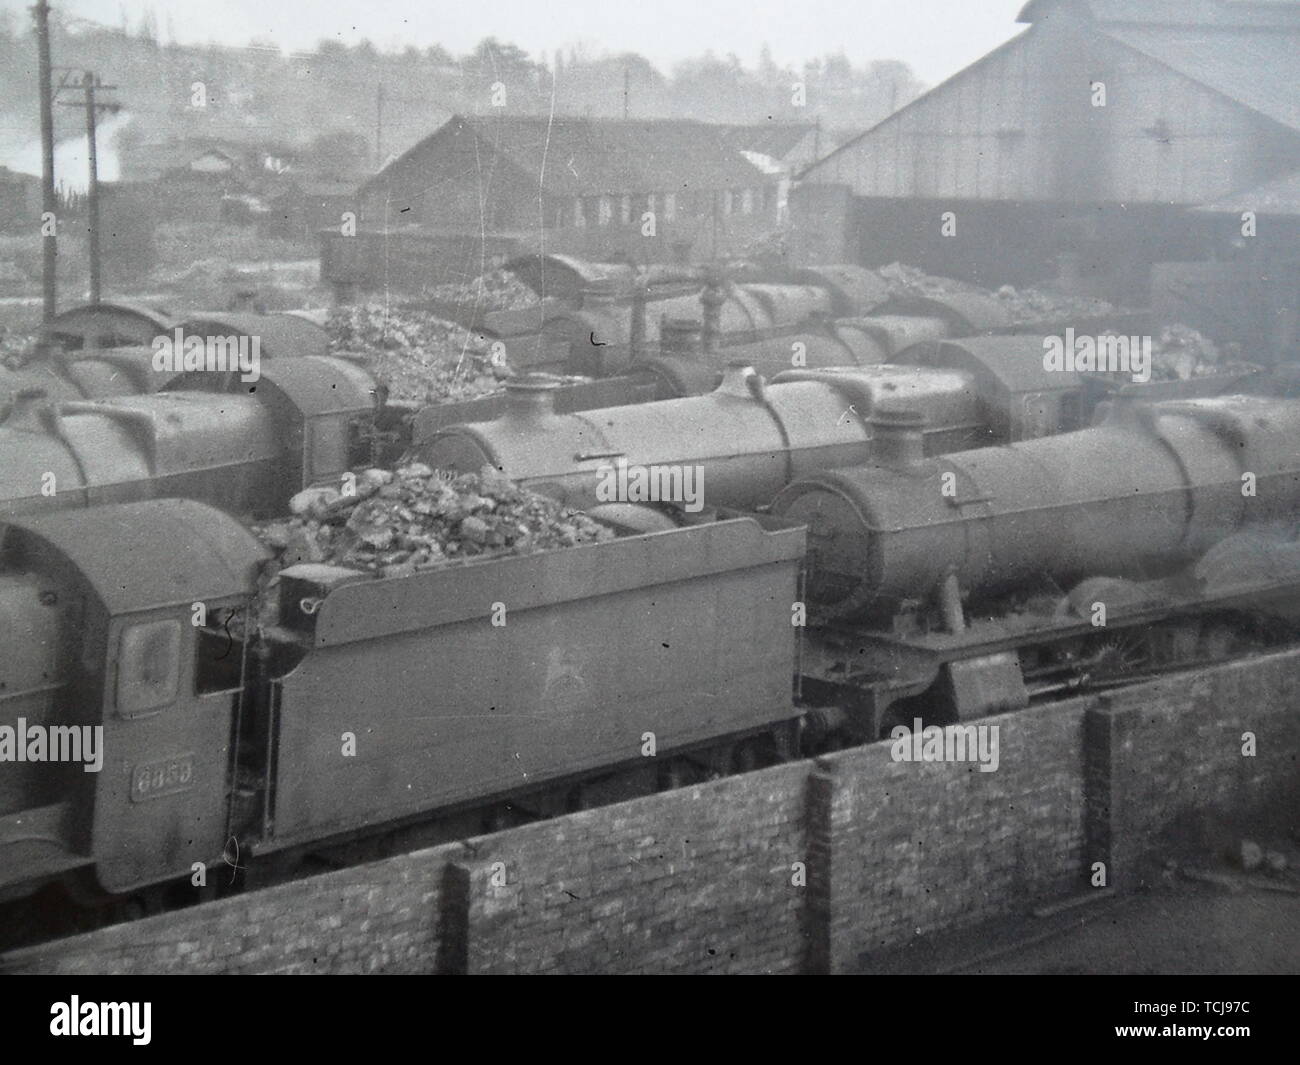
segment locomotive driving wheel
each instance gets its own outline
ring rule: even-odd
[[[1103,640],[1093,654],[1088,666],[1089,671],[1094,678],[1101,681],[1121,678],[1146,669],[1151,663],[1150,648],[1142,637],[1128,633]]]

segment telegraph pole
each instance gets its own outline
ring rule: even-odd
[[[97,117],[99,110],[118,111],[118,105],[97,103],[95,97],[97,89],[112,90],[116,86],[104,86],[92,72],[85,70],[80,86],[69,86],[81,89],[84,94],[83,104],[67,104],[67,106],[84,106],[88,147],[88,207],[90,290],[90,303],[97,304],[101,301],[102,287],[102,268],[100,242],[99,207],[99,189],[96,134]]]
[[[718,254],[718,200],[724,193],[718,190],[711,191],[711,259],[716,261]]]
[[[96,127],[95,77],[89,70],[83,76],[88,153],[89,182],[88,187],[89,255],[90,263],[90,301],[93,306],[101,303],[101,260],[99,214],[99,195]]]
[[[42,152],[42,265],[43,321],[50,322],[56,314],[57,220],[57,204],[54,182],[54,139],[51,79],[51,60],[49,30],[49,4],[44,0],[39,0],[32,9],[36,25],[38,48],[38,71]],[[46,234],[45,227],[51,219],[56,219],[54,226]]]

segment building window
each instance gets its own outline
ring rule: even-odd
[[[741,215],[749,215],[753,214],[754,204],[753,189],[746,188],[741,191]]]
[[[672,223],[676,218],[676,194],[671,192],[664,195],[664,221]]]
[[[613,214],[612,202],[609,196],[603,196],[598,199],[598,225],[602,227],[608,226],[612,220]]]
[[[574,216],[574,226],[578,228],[584,228],[587,224],[584,201],[580,198],[575,198],[573,206]]]
[[[733,194],[732,190],[728,189],[723,191],[722,215],[729,216],[733,213]]]
[[[624,194],[620,200],[620,223],[625,226],[631,224],[632,206],[631,207],[632,200],[630,194]]]

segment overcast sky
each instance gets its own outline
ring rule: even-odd
[[[856,65],[877,58],[897,58],[910,64],[924,82],[937,83],[1024,28],[1013,21],[1025,0],[489,0],[155,0],[55,0],[53,5],[72,15],[119,27],[124,13],[133,31],[146,9],[153,8],[164,41],[170,25],[178,42],[241,45],[256,37],[273,40],[289,51],[308,50],[326,36],[354,43],[366,37],[384,49],[438,43],[456,55],[467,52],[486,35],[513,42],[535,57],[582,42],[594,53],[638,51],[667,74],[676,61],[711,49],[720,56],[733,51],[747,67],[753,63],[766,42],[778,63],[799,66],[806,58],[842,50]],[[30,0],[0,0],[0,6],[25,22]]]

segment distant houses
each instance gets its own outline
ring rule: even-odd
[[[225,221],[238,224],[255,224],[269,235],[311,241],[323,226],[339,224],[343,211],[355,208],[355,191],[370,173],[365,164],[366,142],[360,135],[332,134],[303,149],[273,139],[245,137],[214,138],[208,137],[132,144],[121,151],[123,181],[133,185],[151,185],[156,191],[154,213],[159,220],[192,221]]]
[[[816,158],[821,133],[813,124],[767,123],[731,127],[686,120],[606,119],[488,114],[453,117],[375,174],[365,138],[357,134],[326,133],[305,147],[244,135],[122,145],[123,184],[155,190],[149,216],[159,221],[204,221],[256,225],[265,235],[300,241],[321,239],[323,280],[345,287],[418,287],[475,276],[493,261],[530,252],[565,254],[593,261],[691,262],[769,252],[767,241],[785,225],[792,177]]]
[[[13,232],[26,228],[33,231],[39,225],[42,198],[39,179],[34,176],[14,171],[0,165],[0,231]]]
[[[252,146],[207,138],[127,143],[120,152],[121,178],[125,184],[151,186],[157,191],[153,209],[158,220],[219,221],[222,216],[224,198],[250,194],[252,178],[259,173],[261,152]]]

